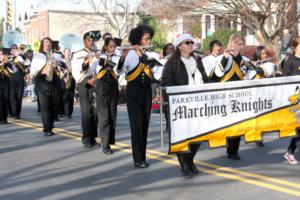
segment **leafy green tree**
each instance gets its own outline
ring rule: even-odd
[[[155,33],[153,40],[152,39],[153,48],[155,51],[160,52],[167,43],[166,32],[165,28],[162,24],[158,22],[151,16],[140,14],[140,20],[139,25],[148,25],[154,29]]]
[[[230,29],[218,29],[210,36],[206,37],[203,41],[202,46],[202,50],[204,51],[209,50],[209,43],[214,40],[218,40],[223,44],[221,45],[225,46],[227,45],[231,34],[237,33],[241,34],[241,32],[236,31],[238,30]]]

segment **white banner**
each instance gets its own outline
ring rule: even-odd
[[[199,86],[187,86],[167,87],[166,91],[168,98],[171,134],[170,137],[170,152],[175,152],[188,151],[189,144],[195,142],[208,141],[210,147],[217,147],[226,145],[226,139],[229,137],[245,136],[245,142],[261,141],[261,132],[280,131],[280,137],[292,136],[295,135],[295,129],[298,127],[297,114],[300,119],[300,108],[298,104],[300,100],[300,77],[294,77],[287,77],[246,81],[240,81],[220,83],[206,84]]]

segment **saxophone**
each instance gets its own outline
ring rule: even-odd
[[[51,82],[53,80],[54,70],[54,69],[56,65],[52,63],[51,57],[52,59],[52,53],[49,54],[47,54],[47,62],[45,67],[43,71],[45,71],[47,75],[46,78],[47,81]]]
[[[72,80],[73,76],[72,78],[72,73],[69,69],[67,72],[66,81],[66,89],[70,89],[71,88]]]
[[[71,61],[70,59],[66,59],[67,69],[66,74],[65,72],[66,76],[66,80],[65,78],[66,89],[70,89],[71,87],[73,77],[72,76],[72,71],[70,65],[71,67]]]

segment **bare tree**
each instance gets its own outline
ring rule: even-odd
[[[283,36],[283,28],[292,29],[298,21],[300,17],[300,13],[296,11],[296,0],[216,0],[198,1],[190,0],[186,1],[180,0],[143,0],[142,4],[143,6],[143,10],[147,13],[155,13],[154,10],[157,10],[157,16],[163,17],[162,13],[166,13],[170,16],[177,16],[178,14],[195,13],[214,14],[212,15],[223,17],[225,16],[238,19],[242,25],[255,34],[255,36],[259,43],[271,47],[275,52],[279,53]],[[169,10],[166,12],[158,9],[165,6]],[[291,12],[295,12],[294,13],[291,18]]]
[[[122,38],[126,38],[128,35],[130,30],[137,24],[138,16],[138,12],[140,7],[140,3],[138,2],[132,5],[132,1],[126,0],[89,0],[87,1],[91,8],[93,13],[101,15],[105,18],[110,25],[113,30],[117,33],[118,37]]]
[[[148,15],[151,15],[161,19],[176,19],[178,15],[194,10],[196,8],[202,7],[206,4],[207,0],[155,0],[142,0],[140,6],[140,11]]]
[[[137,24],[138,20],[138,12],[140,8],[140,4],[141,0],[68,0],[70,5],[70,9],[79,15],[83,18],[90,23],[99,23],[99,16],[104,17],[101,21],[104,27],[110,27],[104,29],[111,29],[115,32],[118,37],[123,39],[127,37],[131,29]],[[61,2],[57,0],[40,0],[39,5],[41,6],[45,6],[48,4],[57,3]]]

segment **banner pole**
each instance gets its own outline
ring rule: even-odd
[[[164,148],[164,139],[163,124],[163,104],[162,89],[164,88],[160,87],[159,87],[160,103],[160,124],[161,140],[161,150],[165,149]]]

